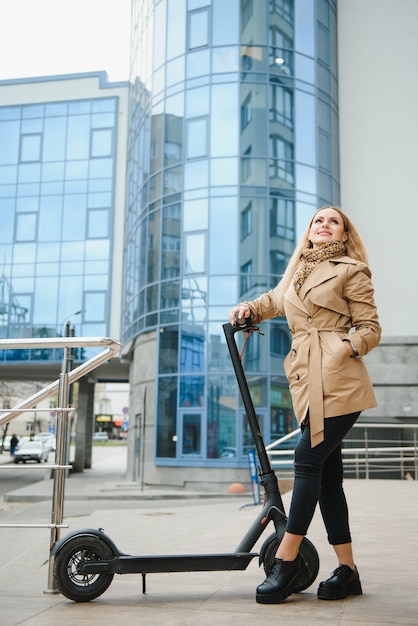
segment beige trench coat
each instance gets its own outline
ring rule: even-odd
[[[299,424],[305,419],[308,409],[311,428],[311,444],[313,448],[323,440],[324,418],[333,417],[360,411],[377,406],[374,391],[362,357],[379,344],[381,333],[375,302],[370,270],[366,265],[347,256],[338,256],[320,263],[307,279],[297,295],[292,283],[286,291],[283,311],[278,308],[274,288],[253,301],[241,303],[247,305],[253,314],[255,323],[278,316],[286,316],[292,339],[291,349],[284,362],[284,369],[288,380],[295,414]],[[353,357],[351,341],[358,351],[358,357]]]

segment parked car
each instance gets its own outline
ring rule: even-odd
[[[36,434],[33,439],[35,441],[39,441],[43,443],[46,448],[49,448],[50,451],[55,451],[56,447],[56,438],[52,433],[48,432],[43,432]]]
[[[104,432],[95,432],[93,435],[93,441],[96,442],[107,442],[109,438],[109,437],[108,433]]]
[[[39,463],[48,461],[49,452],[50,450],[43,445],[41,441],[27,441],[23,442],[15,452],[14,457],[14,463],[26,463],[26,461],[35,461]]]

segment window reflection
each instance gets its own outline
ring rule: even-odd
[[[180,407],[199,407],[204,406],[204,376],[180,376]]]
[[[177,376],[159,377],[158,386],[158,408],[157,431],[157,456],[161,458],[172,458],[176,456],[177,422],[177,397],[178,383]]]
[[[202,423],[202,413],[184,413],[183,416],[182,444],[181,451],[181,455],[194,455],[201,456]]]
[[[201,10],[190,12],[188,14],[188,49],[191,50],[202,47],[207,46],[209,39],[209,12],[206,8]]]

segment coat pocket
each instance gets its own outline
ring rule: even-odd
[[[321,337],[322,341],[322,368],[329,372],[333,372],[341,370],[349,360],[352,354],[352,349],[349,341],[344,341],[342,340],[345,334],[334,331],[322,333]]]

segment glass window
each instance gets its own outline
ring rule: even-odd
[[[251,173],[251,165],[252,165],[251,161],[252,161],[251,157],[252,149],[250,145],[245,151],[241,162],[241,168],[242,182],[245,182],[250,177]]]
[[[184,413],[183,418],[181,444],[181,455],[186,456],[192,455],[201,456],[202,449],[201,451],[202,443],[201,445],[202,433],[202,413]]]
[[[211,125],[210,148],[212,157],[223,156],[236,156],[239,152],[239,121],[237,121],[237,108],[239,105],[239,92],[237,83],[216,85],[212,86],[211,109]],[[228,138],[226,142],[225,138]]]
[[[253,14],[253,0],[241,0],[241,15],[242,29],[243,31],[245,27],[251,18]]]
[[[269,0],[269,12],[278,14],[291,24],[292,24],[293,20],[293,0]]]
[[[63,241],[75,240],[79,239],[84,240],[86,237],[86,198],[84,194],[73,194],[64,196],[63,219],[63,224],[62,237]]]
[[[157,432],[157,456],[161,458],[172,458],[176,456],[177,424],[177,406],[178,382],[176,376],[169,376],[167,377],[160,377],[158,383],[158,409]]]
[[[184,231],[200,230],[208,228],[208,199],[203,199],[188,201],[184,201],[184,212],[183,225]]]
[[[161,285],[160,308],[163,309],[167,309],[171,310],[179,307],[180,301],[180,297],[179,280],[171,280],[168,282],[163,282]],[[178,271],[173,272],[173,277],[177,277],[179,273]]]
[[[272,237],[279,236],[294,241],[295,237],[295,226],[294,221],[295,209],[293,200],[284,198],[272,197],[270,200],[270,236]]]
[[[83,308],[84,312],[84,322],[102,322],[105,320],[106,308],[106,292],[84,292],[84,304]]]
[[[204,76],[209,74],[210,68],[210,51],[207,49],[192,52],[187,55],[186,66],[186,75],[188,79]]]
[[[185,0],[168,0],[167,13],[167,59],[171,59],[185,53],[186,25],[186,11]],[[159,34],[165,32],[161,28],[162,25],[157,23],[158,33],[156,37],[156,47],[161,46],[161,39],[165,38]],[[162,12],[165,13],[163,3],[161,3]],[[162,42],[162,47],[164,52],[164,42]],[[155,9],[158,10],[158,3]],[[163,63],[164,57],[161,61]]]
[[[238,185],[238,158],[234,158],[224,158],[212,159],[211,162],[210,175],[212,187],[217,186]]]
[[[32,243],[16,243],[13,249],[13,263],[34,263],[36,258],[36,245]]]
[[[114,124],[114,113],[95,113],[97,114],[92,114],[91,119],[91,127],[96,129],[101,128],[113,128]]]
[[[111,193],[89,193],[87,197],[87,204],[88,208],[101,208],[110,207],[112,199]]]
[[[42,181],[60,181],[64,179],[64,173],[65,161],[53,163],[43,163],[42,168]]]
[[[251,260],[250,260],[240,267],[240,272],[241,274],[240,279],[240,296],[246,295],[244,294],[250,291],[251,287],[251,282],[253,269]]]
[[[290,349],[291,342],[289,336],[289,332],[286,328],[286,324],[278,322],[271,322],[270,341],[270,346],[271,354],[281,357],[285,357]]]
[[[191,323],[186,324],[188,325],[182,327],[180,343],[180,372],[194,372],[205,373],[205,336],[203,324],[193,323],[191,319]]]
[[[244,102],[241,106],[241,130],[243,130],[250,122],[252,118],[251,105],[251,98],[252,96],[250,92],[246,98]]]
[[[196,375],[197,376],[182,376],[180,379],[180,406],[185,407],[195,407],[204,405],[204,377]]]
[[[243,210],[241,213],[241,229],[240,227],[241,235],[241,240],[245,239],[252,231],[252,203],[250,202]]]
[[[216,276],[210,277],[209,288],[211,306],[222,305],[229,305],[233,306],[237,301],[237,296],[236,275],[229,275],[227,276]]]
[[[182,311],[186,310],[190,310],[190,319],[195,319],[195,310],[203,306],[207,303],[207,280],[206,276],[195,277],[197,276],[190,277],[190,276],[183,279],[181,292],[182,304]]]
[[[171,61],[169,61],[166,66],[166,87],[176,84],[183,81],[185,77],[185,59],[183,55]]]
[[[91,139],[91,157],[101,157],[110,156],[112,153],[112,129],[96,129],[92,130]]]
[[[269,120],[273,122],[279,122],[291,129],[293,129],[293,92],[277,84],[271,84],[270,86],[271,100],[269,112]]]
[[[16,203],[16,212],[36,212],[39,207],[39,196],[30,196],[26,197],[17,198]]]
[[[231,376],[218,376],[214,375],[209,377],[208,381],[207,400],[207,458],[231,458],[236,457],[236,380]],[[212,359],[213,369],[219,369],[219,365],[223,358],[225,347],[217,340],[219,336],[215,336],[209,343],[209,349],[212,354]]]
[[[50,103],[45,105],[45,117],[64,116],[66,115],[67,111],[67,103]]]
[[[6,121],[8,122],[0,122],[0,164],[12,164],[18,162],[19,148],[19,137],[20,127],[19,122]]]
[[[212,72],[217,74],[231,72],[238,72],[240,59],[239,56],[239,50],[238,46],[224,46],[226,47],[212,48]]]
[[[116,98],[98,98],[91,101],[91,107],[92,113],[103,112],[114,112],[116,107]]]
[[[228,44],[237,44],[239,41],[239,8],[240,0],[228,0],[226,3],[225,0],[212,0],[212,46],[220,46]]]
[[[209,239],[209,260],[210,274],[230,274],[237,271],[238,247],[238,238],[236,234],[238,225],[237,208],[236,210],[237,202],[236,197],[230,198],[211,198],[210,209],[210,223],[209,228],[211,235]]]
[[[41,163],[31,164],[21,164],[19,168],[18,175],[18,183],[25,183],[36,182],[40,180],[41,168]]]
[[[88,160],[80,160],[76,161],[70,161],[66,162],[65,167],[65,180],[80,180],[88,178],[89,162]]]
[[[205,157],[207,154],[207,119],[203,118],[199,119],[187,120],[187,158],[191,159],[192,158]]]
[[[0,230],[0,243],[11,243],[13,240],[14,218],[14,199],[1,199],[0,202],[1,227]],[[5,256],[3,246],[2,245],[0,255],[3,265],[6,261],[10,261],[12,259]]]
[[[159,370],[160,374],[176,373],[178,370],[178,327],[175,326],[160,327],[158,356],[159,360]]]
[[[106,209],[100,209],[98,210],[88,210],[87,238],[103,238],[109,236],[109,211]]]
[[[185,164],[184,171],[184,186],[185,190],[194,189],[207,188],[209,183],[209,175],[208,166],[209,168],[208,160],[204,160],[194,161],[190,161]]]
[[[16,165],[5,165],[0,167],[0,184],[4,184],[11,183],[15,184],[17,181],[17,175],[18,169]]]
[[[16,216],[16,228],[15,241],[33,241],[36,239],[37,213],[18,213]]]
[[[66,141],[67,118],[63,117],[55,117],[45,119],[45,124],[43,138],[43,159],[45,162],[52,161],[62,161],[65,159]]]
[[[36,118],[43,117],[44,115],[44,105],[27,105],[22,107],[22,119],[26,118]]]
[[[269,30],[269,42],[270,46],[269,57],[269,62],[271,67],[276,69],[282,74],[289,76],[293,75],[293,43],[292,39],[283,33],[280,29],[273,25]]]
[[[188,13],[188,49],[190,50],[207,46],[209,41],[209,9],[203,9],[201,10],[195,11]]]
[[[186,95],[186,117],[191,118],[201,117],[209,114],[209,105],[210,101],[209,97],[210,93],[208,86],[204,86],[199,88],[191,89],[187,90]]]
[[[21,136],[20,155],[20,161],[22,162],[39,161],[41,157],[41,146],[42,134],[27,134]]]
[[[89,147],[90,139],[90,117],[87,115],[78,115],[76,116],[69,116],[68,121],[67,145],[66,156],[67,159],[85,159],[89,158],[90,146]]]
[[[287,141],[278,135],[272,134],[270,137],[270,148],[272,159],[270,162],[270,178],[277,178],[285,180],[289,184],[293,185],[294,181],[293,145],[293,144]]]
[[[90,161],[90,178],[111,178],[113,175],[113,159],[109,158],[97,158]]]
[[[205,258],[206,236],[203,232],[196,234],[186,234],[185,237],[184,255],[185,261],[184,273],[187,274],[205,273]]]
[[[86,100],[81,100],[83,101],[77,101],[69,102],[68,107],[68,111],[70,115],[76,114],[77,115],[88,113],[90,113],[91,109],[91,102]]]
[[[110,241],[101,239],[95,240],[92,239],[85,242],[85,255],[86,261],[103,260],[109,260],[109,251]]]

